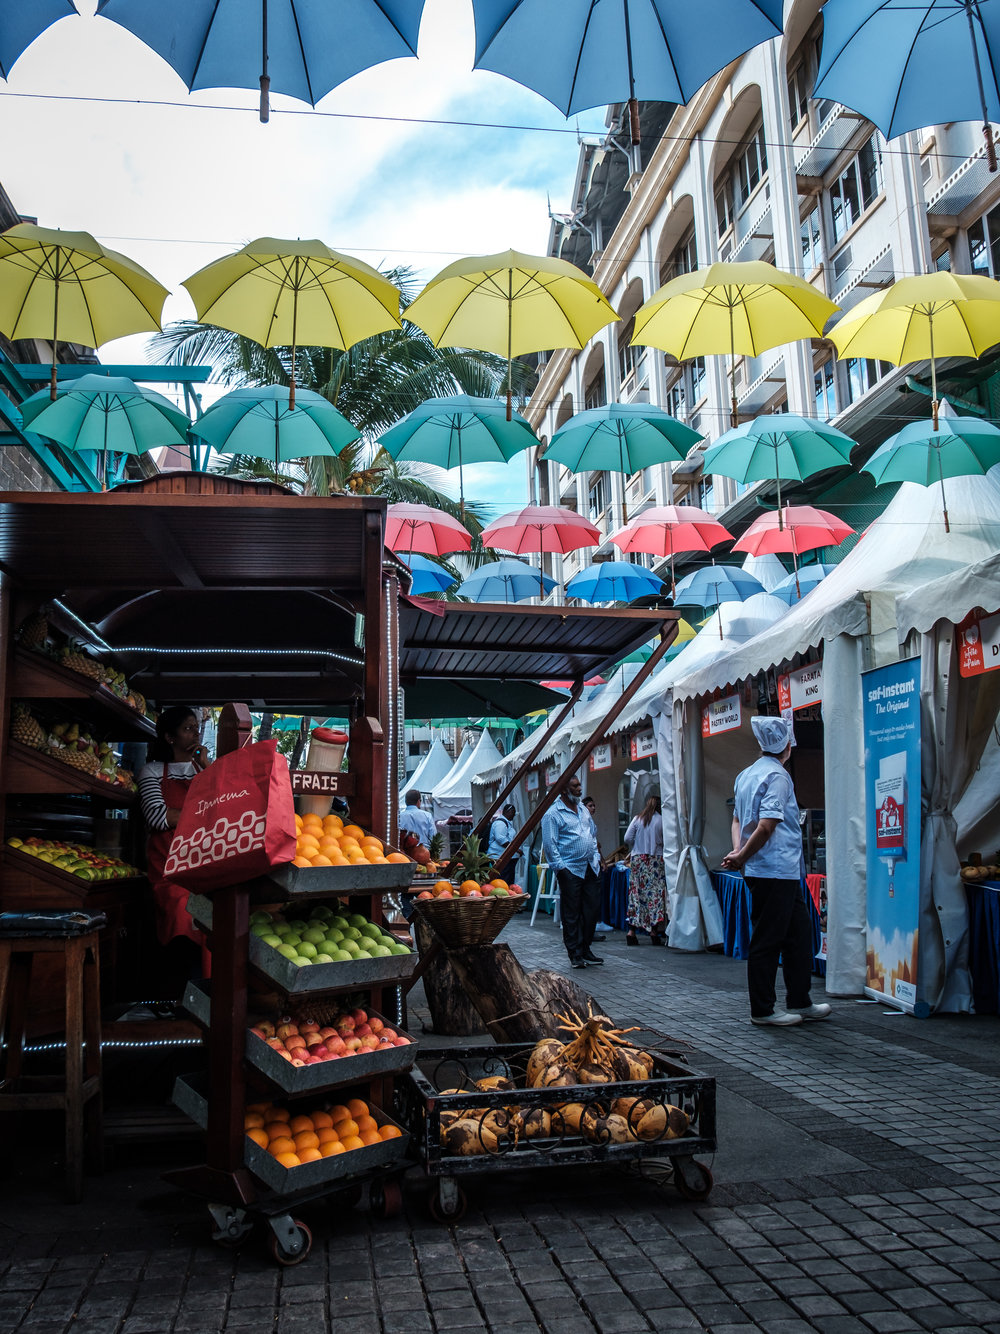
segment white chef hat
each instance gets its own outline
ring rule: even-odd
[[[751,717],[751,725],[755,736],[762,751],[768,754],[782,754],[791,739],[791,724],[781,716],[762,716]]]

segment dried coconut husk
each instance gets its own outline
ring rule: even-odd
[[[543,1038],[534,1047],[527,1063],[526,1076],[528,1087],[540,1087],[539,1079],[544,1070],[560,1058],[564,1049],[564,1044],[557,1038]]]
[[[545,1108],[535,1108],[522,1115],[523,1134],[526,1139],[547,1138],[551,1133],[552,1116]]]
[[[475,1081],[475,1087],[479,1090],[484,1092],[503,1091],[511,1091],[515,1090],[517,1086],[513,1080],[507,1077],[499,1076],[480,1078]]]
[[[541,1088],[570,1087],[580,1083],[576,1069],[568,1064],[558,1062],[545,1067],[542,1071],[535,1086]]]
[[[578,1082],[609,1082],[617,1077],[620,1063],[615,1060],[620,1051],[634,1051],[623,1035],[636,1029],[616,1029],[606,1015],[593,1013],[592,1009],[585,1020],[574,1013],[556,1015],[561,1027],[571,1035],[561,1056],[562,1062],[575,1068],[578,1073],[587,1070],[589,1077]],[[647,1078],[648,1072],[636,1077]],[[600,1078],[592,1078],[599,1072]]]

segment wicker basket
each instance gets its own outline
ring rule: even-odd
[[[457,948],[468,945],[481,945],[491,943],[515,914],[521,910],[528,900],[527,894],[508,897],[462,898],[413,900],[414,914],[430,925],[447,948]]]

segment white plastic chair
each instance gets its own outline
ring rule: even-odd
[[[534,926],[540,903],[544,900],[550,900],[553,904],[553,925],[560,926],[560,895],[557,877],[553,877],[554,889],[550,892],[545,892],[549,868],[544,862],[536,865],[537,891],[529,925]]]

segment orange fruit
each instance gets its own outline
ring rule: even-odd
[[[338,1121],[349,1118],[350,1114],[349,1110],[346,1106],[338,1104],[328,1109],[332,1124],[336,1125]]]
[[[381,1139],[377,1129],[361,1131],[359,1138],[365,1146],[367,1146],[381,1142]]]
[[[292,864],[297,867],[307,867],[311,866],[311,861],[306,857],[299,855],[297,855],[293,860]]]
[[[377,1130],[378,1125],[375,1119],[370,1115],[361,1114],[356,1119],[360,1135],[373,1129]]]
[[[386,859],[387,863],[396,864],[408,863],[412,860],[404,854],[399,852],[392,852],[387,855]]]
[[[263,1115],[260,1111],[252,1111],[248,1109],[244,1118],[244,1125],[245,1129],[262,1127],[265,1123]]]
[[[433,890],[436,892],[447,890],[451,890],[452,886],[451,882],[444,879],[440,879],[434,883]]]
[[[489,882],[492,886],[505,889],[509,889],[508,883],[499,878],[495,878]]]
[[[302,825],[302,819],[301,815],[296,812],[294,815],[294,820],[296,829],[301,829]]]
[[[345,1152],[344,1145],[338,1140],[332,1140],[322,1144],[320,1150],[321,1156],[325,1158],[331,1156]]]
[[[319,846],[321,851],[328,854],[332,850],[339,850],[340,844],[340,839],[329,834],[325,834],[319,841]]]
[[[341,854],[337,853],[332,856],[331,861],[334,866],[345,866],[350,864],[349,860]]]
[[[358,1127],[355,1121],[349,1116],[336,1122],[335,1127],[342,1142],[349,1138],[358,1134]]]
[[[273,1106],[270,1110],[270,1121],[278,1121],[289,1122],[291,1118],[291,1112],[287,1107],[279,1106]]]
[[[312,1128],[318,1131],[332,1127],[333,1121],[329,1113],[325,1111],[319,1110],[311,1114],[311,1120]]]
[[[384,850],[382,841],[371,835],[367,835],[359,840],[362,847],[370,847],[376,850],[380,853]]]
[[[381,1127],[379,1131],[379,1136],[382,1141],[401,1137],[402,1131],[395,1125],[388,1124]]]
[[[310,866],[315,867],[332,866],[334,863],[330,858],[322,853],[319,852],[310,859]]]
[[[323,1156],[319,1148],[307,1148],[299,1151],[298,1155],[299,1161],[302,1164],[309,1162],[321,1160]]]
[[[355,1119],[359,1116],[365,1116],[369,1114],[369,1105],[364,1101],[358,1098],[354,1098],[349,1100],[346,1106]]]
[[[316,1132],[321,1150],[328,1144],[341,1142],[339,1134],[335,1128],[330,1127],[321,1129]]]
[[[311,1117],[306,1115],[299,1114],[293,1117],[289,1124],[289,1131],[293,1136],[303,1131],[312,1131],[314,1127]]]
[[[361,827],[355,824],[349,824],[344,827],[344,834],[351,836],[359,840],[365,836],[364,831]]]
[[[473,891],[480,892],[480,886],[477,882],[470,880],[464,880],[459,887],[459,895],[466,896]]]
[[[318,1148],[319,1144],[318,1135],[311,1129],[307,1131],[301,1131],[293,1136],[295,1150],[298,1154],[304,1149],[313,1149]]]
[[[293,1152],[287,1152],[279,1155],[275,1155],[277,1163],[289,1170],[301,1164],[297,1155]]]
[[[359,1137],[355,1135],[346,1138],[341,1141],[344,1149],[349,1150],[365,1147],[364,1141]]]
[[[302,822],[303,826],[317,826],[322,827],[322,818],[314,813],[310,812],[302,815]]]
[[[260,1147],[266,1149],[269,1147],[269,1139],[267,1134],[262,1128],[256,1127],[252,1127],[247,1130],[247,1136],[256,1144]]]
[[[264,1128],[265,1132],[268,1136],[269,1141],[283,1136],[287,1136],[289,1132],[288,1124],[281,1121],[271,1121],[266,1124]]]
[[[273,1156],[277,1157],[284,1153],[295,1153],[295,1143],[289,1136],[275,1138],[268,1143],[268,1152]]]

